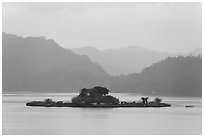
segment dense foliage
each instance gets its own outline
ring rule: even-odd
[[[96,87],[88,89],[84,88],[83,88],[79,94],[79,95],[73,98],[72,99],[72,103],[79,104],[92,104],[94,103],[99,104],[103,103],[104,104],[117,104],[119,103],[119,99],[116,98],[106,94],[110,93],[109,92],[109,90],[107,88],[98,86]]]

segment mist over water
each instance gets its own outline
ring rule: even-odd
[[[32,3],[22,2],[18,3],[14,2],[3,2],[2,7],[2,76],[2,135],[46,135],[95,134],[99,135],[114,134],[121,135],[126,134],[147,135],[164,134],[168,135],[177,134],[187,135],[196,134],[202,134],[202,30],[202,2],[178,2],[174,3],[150,2],[127,2],[96,2],[72,2],[60,3],[38,2]],[[73,99],[72,105],[89,102],[108,105],[113,104],[123,105],[115,97],[123,101],[139,101],[142,96],[145,106],[147,102],[146,94],[155,96],[149,96],[149,102],[158,97],[152,105],[160,105],[160,97],[164,103],[171,104],[171,107],[159,108],[126,108],[125,104],[123,108],[82,108],[60,107],[27,107],[26,103],[32,101],[41,101],[47,98],[57,101],[70,102],[79,90],[81,95]],[[112,96],[108,96],[109,91],[113,91]],[[194,107],[186,107],[188,105]]]
[[[25,102],[36,100],[42,100],[49,97],[56,101],[57,100],[61,100],[64,102],[70,101],[72,97],[76,95],[76,93],[27,93],[16,94],[13,92],[8,94],[3,94],[2,115],[2,130],[4,135],[27,134],[42,135],[46,134],[50,135],[77,134],[148,134],[201,134],[202,126],[202,111],[201,106],[202,102],[202,98],[184,98],[162,97],[163,101],[172,104],[172,107],[168,108],[97,108],[93,109],[87,108],[74,108],[64,107],[60,108],[50,107],[27,107]],[[126,94],[112,93],[112,95],[120,98],[120,100],[133,101],[139,101],[141,95],[135,94]],[[193,105],[193,108],[185,108],[185,105]],[[150,97],[151,101],[155,97]]]

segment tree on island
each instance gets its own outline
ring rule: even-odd
[[[43,101],[48,104],[48,103],[52,103],[53,102],[52,99],[48,98]]]
[[[163,99],[157,98],[155,98],[154,101],[155,103],[160,104],[162,100]]]
[[[148,103],[148,99],[150,98],[147,97],[143,97],[141,98],[143,103],[146,104]]]
[[[96,86],[96,87],[88,89],[87,88],[83,88],[79,94],[79,95],[73,98],[72,99],[72,103],[79,104],[99,104],[103,103],[104,104],[119,104],[119,99],[116,98],[112,96],[108,95],[109,91],[107,88],[99,86]]]

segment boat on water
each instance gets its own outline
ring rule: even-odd
[[[34,101],[26,103],[26,106],[30,106],[47,107],[81,107],[100,108],[109,108],[128,107],[169,107],[172,105],[165,103],[161,103],[162,99],[158,98],[156,98],[154,99],[156,100],[148,102],[148,97],[143,97],[142,96],[141,101],[137,102],[135,101],[131,102],[121,101],[117,98],[110,95],[108,95],[109,91],[107,88],[99,86],[95,86],[97,87],[89,88],[91,89],[83,88],[81,91],[77,96],[72,98],[71,102],[53,101],[51,100],[53,99],[46,99],[43,101]]]
[[[188,107],[186,108],[191,107],[195,107],[191,105],[187,105],[184,107]]]

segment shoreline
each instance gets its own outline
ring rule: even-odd
[[[78,107],[82,108],[80,107],[95,108],[111,108],[128,107],[140,107],[138,108],[144,107],[142,108],[151,107],[171,107],[171,105],[166,103],[157,103],[159,104],[153,103],[149,103],[145,104],[141,103],[132,103],[132,102],[130,103],[128,102],[124,104],[80,104],[68,103],[64,103],[60,101],[59,102],[55,102],[47,103],[40,101],[34,101],[26,103],[26,106],[37,107]]]

